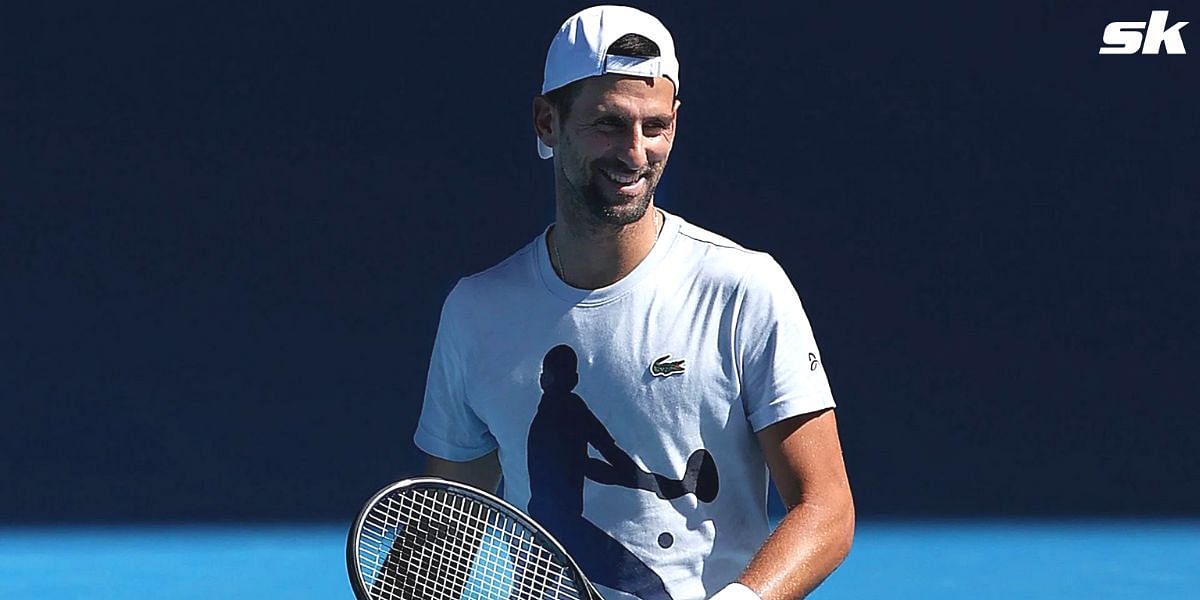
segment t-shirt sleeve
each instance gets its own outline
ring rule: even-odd
[[[834,407],[834,401],[810,324],[794,286],[778,263],[767,255],[755,255],[753,264],[745,273],[740,289],[741,301],[736,320],[735,344],[740,368],[742,399],[752,430],[757,431],[787,418]]]
[[[421,415],[413,439],[417,447],[429,455],[451,461],[466,461],[481,457],[495,449],[498,445],[486,425],[470,407],[466,394],[464,348],[460,332],[462,313],[456,309],[456,287],[444,304],[432,353]]]

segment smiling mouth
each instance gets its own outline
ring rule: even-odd
[[[640,179],[644,177],[644,175],[637,173],[620,172],[607,169],[600,169],[601,173],[611,181],[620,185],[626,185],[635,183]]]
[[[618,192],[624,195],[630,195],[639,193],[644,187],[646,179],[646,173],[636,173],[616,171],[609,169],[601,168],[599,171],[605,179],[617,187]]]

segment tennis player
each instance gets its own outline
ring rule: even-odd
[[[677,131],[680,71],[672,37],[655,17],[628,7],[596,6],[568,18],[552,41],[546,59],[542,92],[533,100],[533,123],[540,157],[553,160],[556,221],[524,248],[486,271],[461,279],[444,302],[415,442],[428,456],[428,473],[495,491],[502,475],[504,498],[537,519],[561,541],[607,600],[784,600],[804,597],[845,558],[853,539],[854,511],[835,422],[834,402],[807,317],[788,277],[770,255],[748,249],[655,207],[654,192],[666,166]],[[766,509],[770,474],[789,511],[772,535]]]

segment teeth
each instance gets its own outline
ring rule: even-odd
[[[604,174],[615,182],[623,184],[631,184],[637,181],[640,177],[639,175],[633,174],[632,175],[618,174],[605,170],[604,169]]]

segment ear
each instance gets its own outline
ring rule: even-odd
[[[534,96],[533,103],[533,126],[536,134],[547,147],[554,148],[557,142],[556,120],[553,108],[544,96]]]

